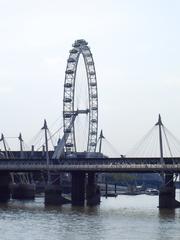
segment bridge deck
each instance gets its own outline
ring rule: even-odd
[[[131,172],[142,173],[163,172],[161,171],[168,172],[180,173],[180,158],[165,158],[165,164],[160,164],[160,159],[158,158],[105,158],[103,159],[73,159],[61,160],[57,162],[51,162],[47,167],[46,161],[37,159],[32,160],[22,159],[0,159],[0,171],[21,172],[47,171],[48,170],[52,171],[67,172],[80,171],[91,172],[89,171],[96,172]]]

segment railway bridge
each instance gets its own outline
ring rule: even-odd
[[[97,158],[65,159],[57,162],[53,159],[49,159],[48,165],[46,159],[0,159],[0,178],[1,182],[0,189],[0,196],[4,199],[9,199],[9,191],[10,173],[28,172],[32,173],[35,172],[40,173],[42,172],[47,173],[49,172],[57,174],[64,173],[70,173],[72,177],[72,204],[77,205],[84,205],[85,200],[86,184],[86,177],[89,182],[89,188],[94,193],[91,193],[91,198],[88,202],[93,205],[99,203],[100,199],[100,196],[97,197],[97,186],[95,180],[95,173],[158,173],[163,175],[164,181],[164,185],[160,191],[159,200],[159,207],[164,208],[171,208],[180,207],[179,203],[175,199],[175,193],[174,176],[180,173],[180,158],[164,158],[164,164],[161,163],[160,158],[105,158]]]
[[[150,153],[144,156],[137,154],[136,157],[120,155],[116,158],[109,157],[105,157],[102,152],[102,143],[104,138],[102,130],[98,139],[98,97],[96,73],[93,56],[87,42],[83,38],[75,41],[69,53],[65,73],[63,97],[63,133],[61,138],[58,138],[58,142],[50,152],[49,147],[49,142],[53,139],[45,120],[42,129],[44,136],[44,141],[40,147],[42,152],[33,145],[32,150],[28,152],[23,149],[23,141],[21,133],[19,136],[20,150],[13,152],[7,147],[6,140],[2,133],[0,141],[4,149],[0,153],[0,201],[8,201],[10,194],[9,183],[14,178],[14,174],[21,173],[45,172],[47,176],[47,188],[45,192],[45,203],[63,203],[59,197],[61,193],[58,187],[54,185],[51,177],[52,173],[62,174],[63,172],[71,174],[72,190],[71,192],[73,205],[84,205],[86,197],[88,205],[94,205],[100,203],[100,192],[96,182],[96,174],[101,172],[132,173],[158,173],[162,176],[163,184],[159,196],[159,208],[173,208],[180,207],[180,203],[175,200],[175,190],[174,177],[180,173],[180,154],[175,156],[172,151],[170,143],[167,136],[167,130],[163,124],[159,115],[158,121],[154,126],[158,131],[158,156],[154,157]],[[168,156],[166,156],[163,145],[167,144]],[[78,65],[84,65],[83,78],[81,69]],[[84,153],[80,158],[78,152]],[[56,132],[60,133],[60,128]],[[19,191],[21,196],[21,188]]]

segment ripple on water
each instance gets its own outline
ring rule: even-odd
[[[115,198],[103,198],[100,206],[89,208],[91,207],[71,207],[71,205],[67,205],[60,207],[44,207],[43,198],[38,198],[34,201],[10,201],[9,204],[0,206],[0,236],[3,236],[2,240],[31,240],[47,240],[59,240],[63,239],[74,240],[90,240],[98,239],[102,240],[117,239],[130,240],[141,239],[146,240],[163,239],[179,240],[180,218],[180,210],[168,211],[161,211],[157,208],[158,202],[158,197],[144,195],[130,196],[122,195]]]

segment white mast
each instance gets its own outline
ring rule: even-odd
[[[22,160],[24,156],[23,151],[23,141],[21,133],[20,133],[18,138],[20,142],[20,157]]]
[[[100,139],[99,152],[100,153],[101,153],[102,147],[102,139],[106,138],[103,136],[103,134],[102,130],[101,130],[99,138]]]
[[[1,134],[1,138],[0,141],[4,142],[3,143],[4,148],[5,152],[5,156],[7,160],[9,157],[8,158],[8,154],[6,146],[5,139],[3,134]]]
[[[50,183],[50,179],[49,164],[49,160],[48,145],[48,138],[47,133],[48,129],[46,120],[44,120],[44,127],[43,125],[42,130],[45,130],[45,143],[46,157],[46,161],[48,172],[47,170],[47,174],[48,180],[47,178],[48,185]]]
[[[159,139],[160,153],[160,160],[161,164],[164,164],[163,153],[163,148],[162,133],[162,128],[163,126],[160,114],[159,113],[158,123],[157,121],[156,126],[160,127],[159,128]]]

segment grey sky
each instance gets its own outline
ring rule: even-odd
[[[17,136],[21,130],[26,141],[36,134],[43,122],[44,117],[50,124],[62,114],[62,101],[64,74],[69,51],[75,39],[83,38],[88,41],[94,56],[97,74],[99,98],[99,127],[103,129],[106,137],[120,152],[124,153],[146,133],[157,120],[158,113],[161,113],[165,125],[180,139],[180,111],[179,107],[180,99],[180,25],[180,1],[171,0],[153,0],[149,1],[141,0],[114,0],[109,1],[101,0],[84,1],[34,0],[29,1],[19,0],[0,0],[0,87],[1,131],[7,136]]]

